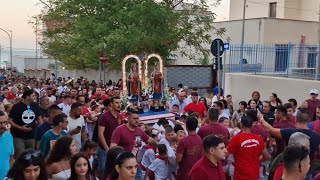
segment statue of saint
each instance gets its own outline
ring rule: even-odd
[[[136,64],[133,64],[131,67],[130,72],[128,76],[128,88],[129,96],[131,96],[131,101],[138,101],[140,89],[140,80],[139,75],[137,71],[137,68]]]
[[[159,64],[155,64],[154,70],[151,74],[151,78],[153,83],[153,99],[161,99],[162,97],[162,89],[161,84],[162,86],[162,81],[163,77],[161,71],[160,73],[160,68]]]

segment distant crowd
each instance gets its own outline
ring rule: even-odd
[[[232,95],[224,95],[223,90],[213,89],[200,96],[196,88],[189,88],[180,84],[176,87],[169,87],[170,98],[164,103],[154,99],[150,104],[150,111],[155,111],[159,114],[172,114],[171,118],[157,118],[156,123],[148,124],[140,121],[141,113],[140,104],[136,102],[123,103],[123,83],[121,79],[116,82],[110,81],[106,84],[89,81],[85,78],[58,78],[44,79],[7,77],[0,80],[0,179],[23,180],[42,180],[46,179],[59,180],[92,180],[96,179],[119,180],[135,179],[140,180],[223,180],[227,179],[244,180],[255,180],[259,179],[284,180],[320,179],[320,106],[317,89],[310,90],[310,98],[298,103],[294,97],[285,101],[280,99],[276,93],[270,93],[269,100],[261,100],[259,91],[253,91],[251,99],[238,102],[232,102]],[[239,109],[234,109],[234,103],[238,104]]]

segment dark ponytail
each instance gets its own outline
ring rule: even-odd
[[[116,165],[120,166],[127,160],[133,158],[135,159],[135,156],[130,152],[123,152],[119,154],[115,160],[114,166],[112,172],[110,176],[110,180],[114,180],[118,179],[119,175],[120,174],[116,171],[115,167]]]
[[[272,94],[275,98],[277,103],[277,105],[282,105],[282,102],[278,97],[276,93],[272,93]]]

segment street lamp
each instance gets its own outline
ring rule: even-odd
[[[0,29],[0,30],[4,31],[8,36],[10,41],[10,65],[11,67],[10,74],[12,74],[12,67],[13,69],[12,64],[12,31],[10,30],[9,29],[10,33],[10,34],[5,30],[1,28]]]
[[[242,66],[244,55],[243,56],[244,50],[243,48],[244,44],[245,28],[246,11],[246,5],[247,0],[244,0],[243,14],[242,23],[242,27],[241,42],[240,57],[240,70],[242,73]]]

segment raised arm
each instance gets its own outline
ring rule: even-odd
[[[281,138],[282,138],[280,129],[279,128],[275,128],[271,126],[268,122],[264,120],[263,116],[260,112],[258,115],[258,118],[261,124],[264,128],[265,130],[269,132],[272,137]]]

